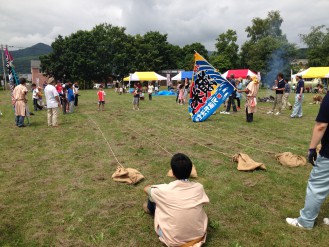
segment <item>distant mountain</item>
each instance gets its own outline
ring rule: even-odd
[[[52,50],[51,46],[41,43],[37,44],[27,48],[14,51],[10,51],[10,48],[9,50],[12,55],[14,59],[14,63],[15,69],[18,74],[27,74],[31,73],[31,60],[39,60],[40,55],[46,55],[52,52]],[[3,74],[2,70],[2,66],[0,66],[1,68],[0,67],[1,74]]]

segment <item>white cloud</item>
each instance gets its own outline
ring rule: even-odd
[[[198,1],[194,0],[96,0],[92,1],[86,0],[34,0],[28,1],[12,0],[7,4],[4,0],[0,0],[1,11],[0,16],[0,43],[22,47],[27,47],[39,42],[51,44],[58,35],[66,36],[78,30],[89,30],[98,24],[106,22],[113,25],[126,27],[129,34],[143,34],[149,31],[157,31],[168,34],[168,42],[182,46],[196,42],[201,42],[208,49],[212,50],[219,34],[224,32],[228,29],[236,30],[238,35],[238,43],[241,44],[248,38],[244,28],[251,24],[251,20],[256,17],[265,18],[270,10],[279,10],[284,21],[282,27],[290,42],[300,44],[299,33],[309,33],[311,26],[328,25],[327,11],[329,7],[329,1],[325,0],[313,1],[311,7],[309,1],[303,0],[279,0],[275,1],[253,0],[233,0],[229,1],[211,0]]]

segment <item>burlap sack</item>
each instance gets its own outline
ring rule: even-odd
[[[145,177],[137,170],[132,168],[125,168],[118,166],[115,172],[113,173],[112,178],[114,181],[119,182],[130,184],[135,184],[137,183]]]
[[[266,166],[262,163],[256,162],[250,158],[247,154],[242,153],[238,153],[233,156],[233,161],[238,163],[238,165],[237,169],[240,171],[252,171],[256,169],[259,169],[266,170]]]
[[[305,166],[307,163],[306,158],[302,156],[293,154],[290,152],[283,152],[285,153],[280,153],[275,155],[276,158],[279,163],[284,166],[293,167]]]
[[[195,178],[197,178],[197,172],[195,167],[193,164],[192,169],[190,176],[190,177]],[[168,177],[174,177],[172,170],[173,169],[170,169],[167,174]]]

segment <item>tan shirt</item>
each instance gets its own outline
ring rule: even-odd
[[[259,83],[256,84],[252,81],[248,84],[247,89],[249,90],[249,94],[248,92],[247,97],[246,106],[248,113],[255,113],[257,110],[256,105],[257,107],[257,100],[256,98],[258,93],[259,87]]]
[[[13,91],[13,96],[15,100],[15,115],[18,116],[25,116],[26,112],[26,101],[27,103],[26,95],[28,91],[26,87],[26,86],[20,84],[16,86]]]
[[[149,193],[150,197],[150,200],[156,203],[156,208],[154,222],[155,231],[158,233],[160,241],[169,246],[179,246],[190,241],[206,235],[208,219],[203,207],[204,204],[209,203],[209,199],[206,194],[202,185],[198,183],[187,181],[176,180],[168,184],[152,185]],[[192,246],[201,246],[205,241],[205,236],[202,241]],[[159,234],[159,229],[161,229],[162,234]]]

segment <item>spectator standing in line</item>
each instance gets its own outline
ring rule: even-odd
[[[98,97],[98,111],[100,111],[100,107],[102,104],[102,111],[104,111],[105,100],[105,96],[106,94],[104,90],[103,91],[103,87],[104,86],[100,85],[97,93]]]
[[[38,88],[37,88],[35,83],[32,83],[31,88],[32,86],[32,97],[34,109],[34,111],[37,111],[38,109],[41,110],[44,108],[38,104],[39,98],[39,92]]]
[[[69,105],[69,113],[73,113],[74,109],[74,105],[75,99],[74,92],[72,88],[72,83],[70,83],[68,84],[67,97]]]
[[[187,101],[189,91],[190,83],[188,78],[185,78],[184,87],[184,102],[188,102]]]
[[[73,86],[74,96],[74,100],[75,98],[74,102],[74,106],[78,106],[79,89],[79,85],[78,82],[75,82]]]
[[[272,110],[266,113],[269,114],[273,114],[276,107],[278,104],[278,110],[275,114],[275,115],[279,115],[281,114],[282,106],[282,102],[283,92],[285,88],[285,83],[283,79],[283,77],[284,77],[282,73],[279,73],[277,77],[278,81],[278,82],[277,86],[273,86],[272,89],[273,90],[275,90],[276,94],[276,95]]]
[[[231,106],[232,104],[233,111],[236,112],[237,112],[236,104],[235,103],[236,93],[236,89],[235,89],[234,89],[234,90],[230,96],[229,97],[226,110],[225,114],[229,114]],[[237,88],[236,87],[236,82],[234,78],[234,74],[231,74],[230,77],[230,83],[235,87],[233,88]]]
[[[306,229],[312,229],[314,225],[315,220],[318,216],[322,204],[329,194],[329,130],[328,126],[329,120],[329,94],[327,93],[323,100],[318,113],[314,127],[308,153],[308,160],[314,166],[309,176],[306,192],[304,208],[300,210],[300,216],[297,218],[286,218],[287,223],[293,226]],[[321,149],[318,156],[317,154],[316,149],[321,140]],[[324,218],[323,220],[324,224],[329,225],[329,218]]]
[[[293,118],[300,118],[303,116],[302,107],[303,100],[304,96],[303,94],[304,90],[304,82],[302,78],[302,76],[297,75],[296,78],[298,81],[296,89],[295,103],[293,109],[292,113],[290,117]]]
[[[151,82],[150,82],[148,86],[148,92],[149,100],[153,100],[152,99],[153,88],[154,88]]]
[[[291,92],[291,88],[287,80],[283,80],[285,81],[285,85],[284,94],[282,99],[282,103],[283,103],[282,109],[284,109],[288,106],[290,111],[292,108],[292,106],[289,101],[289,96]]]
[[[237,90],[236,92],[237,108],[237,110],[240,110],[241,108],[241,101],[242,95],[239,91],[242,90],[242,78],[238,78],[240,79],[237,79],[236,83],[236,87],[238,91]]]
[[[139,105],[141,90],[138,84],[136,84],[135,86],[134,84],[133,100],[133,110],[137,110],[135,109],[139,110]]]
[[[55,87],[56,83],[55,79],[52,77],[48,79],[48,84],[45,88],[44,91],[46,99],[47,107],[47,118],[48,126],[58,127],[58,119],[57,121],[58,115],[58,109],[60,106],[60,102],[59,95]]]
[[[28,90],[26,87],[26,79],[24,78],[20,78],[20,84],[15,87],[13,91],[14,105],[15,106],[16,126],[21,127],[25,127],[24,122],[24,120],[26,115],[26,111],[27,105],[26,107],[27,100],[26,96],[28,92]]]

